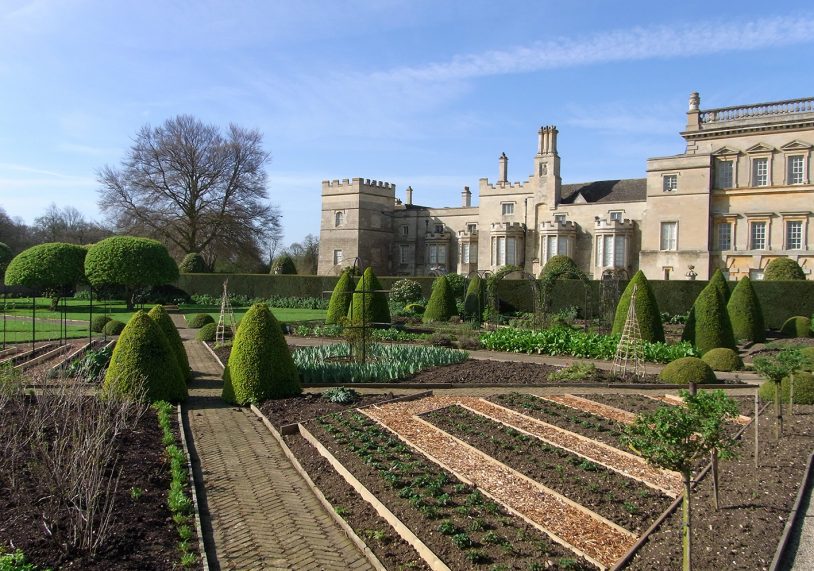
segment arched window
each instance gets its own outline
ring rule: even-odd
[[[343,211],[337,211],[335,214],[335,226],[338,227],[343,225],[345,220],[345,216]]]

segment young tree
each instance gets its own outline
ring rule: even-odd
[[[55,310],[59,301],[66,289],[74,286],[85,280],[84,264],[87,252],[85,248],[76,244],[58,243],[49,243],[33,246],[25,250],[12,259],[6,270],[4,279],[7,285],[18,285],[30,288],[45,290],[50,292],[51,302],[51,311]]]
[[[775,438],[778,439],[782,436],[783,428],[783,424],[781,398],[781,384],[783,379],[791,374],[802,366],[803,359],[798,349],[785,349],[775,355],[754,357],[753,362],[753,366],[756,371],[774,384],[774,405],[776,421],[775,424]]]
[[[218,126],[206,124],[187,114],[166,120],[160,127],[145,126],[138,132],[119,169],[106,166],[99,171],[98,180],[101,186],[99,204],[102,211],[109,216],[119,231],[158,238],[180,256],[189,252],[240,251],[249,250],[254,257],[264,250],[267,233],[279,226],[280,214],[276,208],[268,204],[265,167],[270,155],[262,149],[262,134],[232,124],[223,132]]]

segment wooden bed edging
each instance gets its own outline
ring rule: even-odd
[[[203,571],[210,571],[209,563],[203,538],[203,530],[200,515],[201,507],[199,501],[191,456],[187,441],[187,432],[184,425],[184,415],[182,411],[182,404],[177,404],[176,408],[179,433],[185,458],[187,462],[187,469],[190,486],[190,490],[191,498],[194,509],[194,518],[196,531],[198,539],[199,556]]]
[[[221,369],[225,369],[225,367],[223,363],[211,347],[204,341],[200,341],[207,350],[216,361],[221,368]]]
[[[340,463],[305,427],[300,424],[300,435],[309,442],[356,491],[359,495],[373,507],[404,540],[410,544],[433,571],[450,571],[447,565],[399,519]]]
[[[800,523],[801,518],[806,515],[800,508],[807,489],[811,483],[812,477],[812,467],[814,464],[814,451],[809,456],[806,468],[796,499],[786,523],[773,558],[769,568],[770,571],[774,571],[781,569],[781,565],[787,563],[786,559],[788,556],[788,548],[794,528]]]
[[[629,383],[554,383],[532,384],[504,383],[500,384],[490,383],[425,383],[391,382],[387,383],[377,382],[354,382],[340,383],[303,383],[303,388],[327,388],[339,386],[368,388],[373,389],[425,389],[429,390],[448,389],[517,389],[542,388],[595,388],[646,390],[669,390],[688,389],[687,385],[652,383],[633,384]],[[759,385],[743,382],[739,383],[720,383],[699,385],[699,388],[708,389],[742,389],[757,388]]]
[[[624,556],[614,564],[610,571],[618,571],[622,570],[655,531],[681,504],[683,500],[683,494],[680,494],[674,501],[645,532]],[[712,468],[711,462],[704,466],[696,479],[690,482],[691,487],[695,487],[706,475]],[[738,440],[743,434],[753,423],[750,423],[741,427],[733,437]],[[751,422],[759,422],[759,415],[770,405],[767,402],[760,410],[757,418]],[[769,570],[774,571],[773,567]]]
[[[373,552],[361,539],[344,519],[336,513],[333,507],[314,483],[289,448],[282,437],[265,415],[253,404],[249,406],[252,411],[263,423],[275,439],[294,468],[304,480],[326,511],[337,523],[346,535],[362,553],[371,564],[376,571],[386,571],[386,569]],[[294,434],[299,433],[299,424],[283,426],[283,429],[289,429],[288,431],[281,434]],[[290,427],[294,427],[295,431],[291,431]]]

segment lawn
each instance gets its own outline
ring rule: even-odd
[[[0,319],[0,341],[5,340],[5,343],[17,343],[30,341],[32,336],[32,324],[30,320],[21,321],[9,319],[5,320],[5,328],[2,319]],[[59,322],[42,321],[38,319],[36,325],[36,341],[42,341],[53,340],[62,338]],[[88,336],[88,330],[87,326],[78,326],[69,324],[67,330],[67,338],[79,338]]]
[[[289,323],[303,321],[324,321],[326,316],[327,311],[318,309],[302,309],[276,308],[272,307],[271,309],[275,317],[279,321]],[[200,313],[207,313],[211,315],[216,322],[219,318],[220,312],[220,306],[211,306],[185,305],[179,311],[185,315]],[[239,307],[241,308],[233,308],[234,316],[237,321],[241,320],[248,308]]]

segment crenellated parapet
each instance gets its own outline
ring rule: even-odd
[[[600,218],[596,217],[594,225],[594,229],[597,231],[624,232],[631,232],[635,227],[635,222],[629,219],[617,220],[613,220]]]
[[[425,233],[425,241],[448,241],[451,237],[451,232],[429,232]]]
[[[351,179],[347,179],[322,180],[322,187],[323,193],[340,192],[370,192],[391,191],[395,194],[396,185],[388,182],[370,179],[356,177]]]
[[[547,221],[539,223],[539,231],[547,233],[574,232],[577,230],[577,226],[575,222],[570,220],[561,221],[557,220]]]
[[[485,190],[490,190],[503,192],[507,191],[522,192],[530,192],[527,189],[528,185],[528,181],[524,182],[501,182],[499,181],[493,184],[489,183],[488,178],[480,178],[480,187],[481,193]]]
[[[525,224],[518,222],[494,222],[490,224],[490,232],[493,234],[503,234],[507,235],[512,234],[525,234],[526,228]]]

